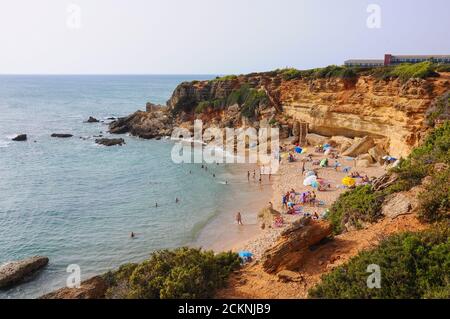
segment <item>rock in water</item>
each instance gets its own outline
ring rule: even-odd
[[[15,141],[26,141],[27,139],[27,135],[25,134],[22,134],[18,135],[11,140]]]
[[[290,270],[294,271],[300,268],[309,248],[310,247],[319,243],[324,239],[331,235],[332,231],[331,224],[325,221],[312,221],[311,218],[304,218],[295,222],[288,228],[282,232],[281,236],[276,245],[269,249],[264,253],[262,261],[263,269],[269,273],[276,273],[285,270]]]
[[[8,263],[0,268],[0,288],[4,288],[9,287],[20,282],[33,273],[47,265],[50,260],[46,257],[35,256],[27,259],[12,262]]]
[[[91,116],[90,116],[88,120],[85,122],[90,123],[96,123],[100,121],[95,118]]]
[[[51,137],[62,138],[69,138],[73,136],[72,134],[57,133],[53,133],[52,135],[51,133]]]
[[[58,290],[42,296],[38,299],[103,299],[108,288],[108,286],[104,279],[100,276],[96,276],[85,281],[81,283],[80,288],[62,288]]]
[[[111,146],[118,145],[122,146],[122,144],[125,144],[125,140],[121,138],[116,139],[102,138],[101,139],[97,139],[94,141],[98,144],[107,146]]]

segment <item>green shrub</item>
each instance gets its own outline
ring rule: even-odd
[[[405,233],[392,236],[382,242],[378,247],[373,250],[361,252],[346,264],[337,268],[327,275],[322,276],[322,282],[309,291],[309,297],[314,298],[353,299],[375,299],[448,298],[450,290],[450,230],[448,224],[443,224],[430,230],[418,233]],[[368,276],[367,267],[372,264],[379,265],[381,272],[381,288],[368,289],[367,282]]]
[[[375,78],[386,80],[393,78],[399,78],[402,82],[406,82],[408,80],[412,78],[417,78],[424,79],[430,77],[434,77],[440,75],[435,72],[437,66],[431,62],[427,61],[422,63],[410,64],[407,63],[394,66],[387,66],[373,69],[372,74]]]
[[[298,70],[294,68],[287,68],[280,71],[281,77],[285,80],[290,80],[299,79],[303,78],[303,71]]]
[[[303,79],[316,79],[335,78],[350,79],[354,79],[358,77],[358,75],[355,68],[351,68],[343,66],[330,65],[326,67],[307,70],[298,70],[293,68],[289,68],[281,70],[279,72],[284,80]]]
[[[327,217],[327,219],[332,223],[334,234],[338,234],[343,231],[347,223],[353,227],[360,228],[362,222],[374,222],[381,217],[381,207],[384,197],[379,193],[373,191],[370,185],[366,185],[364,186],[360,186],[350,191],[341,194],[337,200],[333,204]]]
[[[179,248],[174,250],[162,250],[153,253],[149,259],[133,267],[129,266],[107,275],[108,281],[112,286],[108,291],[107,295],[136,299],[177,299],[208,298],[212,297],[216,289],[224,285],[230,273],[240,266],[240,260],[237,254],[229,252],[216,255],[211,251],[203,251],[199,249],[187,248]]]
[[[213,80],[211,81],[227,81],[234,80],[238,78],[238,76],[234,75],[225,75],[227,76],[217,77]]]
[[[450,169],[448,168],[442,171],[436,173],[432,177],[432,182],[426,186],[426,190],[419,195],[419,200],[420,204],[419,209],[419,217],[426,222],[434,222],[443,220],[449,218],[450,210]]]
[[[447,93],[435,100],[431,107],[429,109],[426,114],[426,122],[428,126],[433,127],[435,126],[438,120],[449,120],[450,118],[450,112],[449,108],[450,104],[450,92],[447,92]]]
[[[437,72],[450,72],[450,64],[441,64],[437,66],[436,69]]]

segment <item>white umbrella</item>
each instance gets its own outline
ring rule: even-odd
[[[317,182],[317,177],[315,176],[308,176],[308,177],[304,179],[303,185],[305,186],[309,186],[315,182]]]

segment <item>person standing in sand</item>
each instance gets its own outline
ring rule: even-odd
[[[248,182],[250,179],[250,171],[247,172]]]
[[[235,218],[238,225],[243,225],[242,221],[242,217],[240,212],[237,212]]]

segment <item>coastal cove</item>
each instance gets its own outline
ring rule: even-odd
[[[181,165],[172,163],[170,153],[173,143],[168,140],[150,141],[124,135],[125,142],[123,146],[106,147],[95,144],[95,136],[111,137],[107,132],[109,119],[126,115],[144,106],[148,100],[163,104],[180,82],[196,79],[208,79],[214,76],[0,76],[0,233],[0,264],[36,255],[48,256],[50,261],[47,267],[28,282],[11,289],[0,291],[0,298],[34,298],[64,286],[68,275],[66,269],[69,264],[79,264],[83,280],[117,267],[124,263],[144,260],[154,249],[171,248],[186,245],[218,250],[231,248],[257,234],[256,214],[266,203],[272,192],[271,184],[265,179],[261,185],[254,181],[247,182],[247,170],[254,168],[240,165],[215,165],[206,172],[199,164]],[[239,228],[233,223],[236,210],[241,210],[245,225]],[[24,142],[12,142],[12,136],[24,132],[29,138]],[[57,139],[50,137],[54,132],[74,135],[66,139]],[[91,116],[100,119],[99,123],[84,123]],[[136,233],[136,239],[128,238],[131,231]],[[177,196],[181,203],[174,203]]]

